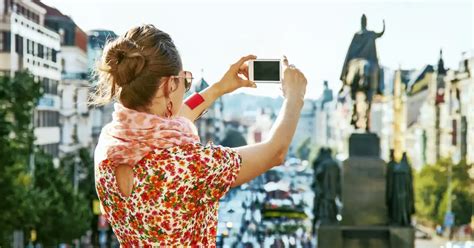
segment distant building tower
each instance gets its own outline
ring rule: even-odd
[[[35,145],[37,145],[55,158],[55,163],[58,163],[60,136],[59,115],[61,100],[58,91],[58,86],[61,79],[61,66],[60,43],[61,39],[60,35],[56,32],[46,28],[45,22],[47,11],[38,1],[27,1],[9,0],[11,1],[0,1],[0,74],[14,76],[15,72],[23,70],[28,70],[34,75],[36,80],[41,84],[44,93],[37,106],[34,113],[34,121]]]
[[[441,120],[446,115],[442,115],[443,110],[448,111],[444,105],[445,101],[445,91],[446,89],[444,79],[447,71],[444,67],[444,62],[442,56],[442,50],[440,50],[440,56],[437,67],[436,74],[436,93],[435,98],[436,120],[435,124],[436,132],[436,159],[438,160],[442,157],[449,156],[449,154],[443,152],[443,146],[445,145],[442,139],[445,133],[449,131],[445,129],[449,127],[450,123],[445,123],[448,125],[443,125],[443,121]],[[447,112],[444,113],[447,114]]]

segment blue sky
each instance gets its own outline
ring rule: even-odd
[[[202,68],[204,78],[211,83],[218,81],[231,63],[246,54],[254,54],[261,58],[279,58],[284,54],[288,56],[289,60],[303,71],[308,79],[307,98],[316,98],[321,95],[323,80],[328,80],[331,86],[337,90],[340,86],[339,77],[343,61],[354,32],[360,30],[360,17],[364,12],[368,18],[368,29],[376,31],[382,30],[382,19],[386,21],[386,33],[377,43],[380,63],[391,68],[419,69],[427,63],[437,63],[440,47],[444,50],[445,64],[451,68],[457,68],[462,52],[473,54],[474,7],[472,1],[466,0],[435,1],[422,0],[400,1],[350,1],[336,0],[330,1],[272,0],[220,0],[193,1],[185,0],[135,0],[131,1],[119,0],[42,0],[47,4],[54,6],[66,14],[71,16],[80,27],[86,31],[92,29],[109,29],[121,34],[134,25],[145,23],[151,23],[170,34],[181,52],[185,68],[192,71],[196,78],[200,78]],[[258,89],[248,89],[240,91],[259,95],[276,96],[280,94],[278,85],[259,85]]]

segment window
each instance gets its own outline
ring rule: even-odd
[[[467,137],[467,131],[468,125],[466,116],[462,116],[461,118],[460,137],[460,147],[462,159],[465,159],[467,154],[467,146],[468,142]]]
[[[65,29],[61,28],[60,27],[58,32],[60,36],[60,44],[63,45],[65,44],[65,39],[66,33]]]
[[[38,148],[49,154],[53,156],[54,157],[58,157],[59,155],[59,143],[55,143],[57,144],[51,144],[37,146],[40,147]]]
[[[12,2],[14,0],[5,0],[5,5],[4,14],[8,13],[8,12],[13,5]]]
[[[44,56],[44,46],[42,44],[38,44],[38,56],[39,58],[43,58]]]
[[[11,34],[10,32],[3,32],[3,39],[4,43],[3,47],[4,47],[3,51],[8,52],[10,52],[11,46],[11,39],[10,41],[11,37],[10,38]]]
[[[15,37],[15,52],[19,54],[19,55],[23,55],[23,37],[19,36],[21,35],[16,34]]]
[[[0,32],[0,51],[3,51],[4,49],[4,41],[5,37],[4,36],[4,32]]]
[[[35,118],[35,126],[38,127],[54,127],[59,126],[59,112],[55,111],[43,110],[38,110],[36,115]]]
[[[66,72],[65,67],[65,62],[66,64],[64,57],[63,59],[62,57],[61,62],[62,73],[65,73]]]
[[[57,61],[57,51],[54,49],[52,49],[52,61],[55,62]]]
[[[51,94],[57,95],[58,91],[58,81],[54,80],[50,80],[50,86]]]
[[[43,90],[43,93],[49,93],[49,79],[47,78],[43,78],[41,81],[41,86]]]
[[[31,54],[31,40],[27,39],[27,54]]]
[[[57,95],[58,91],[58,81],[49,79],[50,78],[43,78],[41,81],[41,86],[43,89],[43,93],[48,94]]]
[[[33,41],[31,41],[31,53],[32,55],[36,55],[36,50],[38,50],[34,48],[36,48],[36,43]]]

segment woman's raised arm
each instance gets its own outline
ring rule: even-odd
[[[220,81],[212,85],[206,89],[199,93],[203,97],[204,101],[193,109],[191,109],[187,104],[183,104],[178,115],[185,117],[194,122],[201,114],[204,111],[210,106],[211,106],[216,99],[225,94],[232,92],[237,89],[243,87],[251,87],[255,88],[256,86],[254,82],[248,80],[248,67],[246,63],[248,61],[257,58],[253,55],[249,55],[244,57],[243,57],[238,61],[231,65],[229,69]],[[185,102],[190,99],[189,98],[185,100]]]
[[[292,65],[285,70],[282,88],[285,99],[278,117],[271,130],[270,137],[267,141],[261,143],[235,148],[242,158],[241,168],[236,180],[231,186],[234,187],[247,182],[262,174],[273,167],[282,164],[284,161],[296,128],[304,102],[304,97],[306,89],[307,81],[303,74]],[[287,66],[287,61],[284,61]]]

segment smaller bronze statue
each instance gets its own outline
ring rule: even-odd
[[[331,153],[333,152],[328,148],[321,148],[317,158],[313,164],[315,179],[315,187],[314,214],[313,227],[319,221],[320,224],[334,224],[338,222],[337,218],[340,208],[337,203],[341,196],[341,175],[340,177],[341,170],[337,161],[333,159]]]
[[[413,185],[413,180],[411,168],[406,153],[404,153],[400,162],[396,163],[393,157],[393,149],[391,155],[391,160],[388,164],[387,173],[387,186],[386,193],[387,199],[386,199],[389,215],[390,225],[407,226],[411,225],[411,215],[415,213]]]

